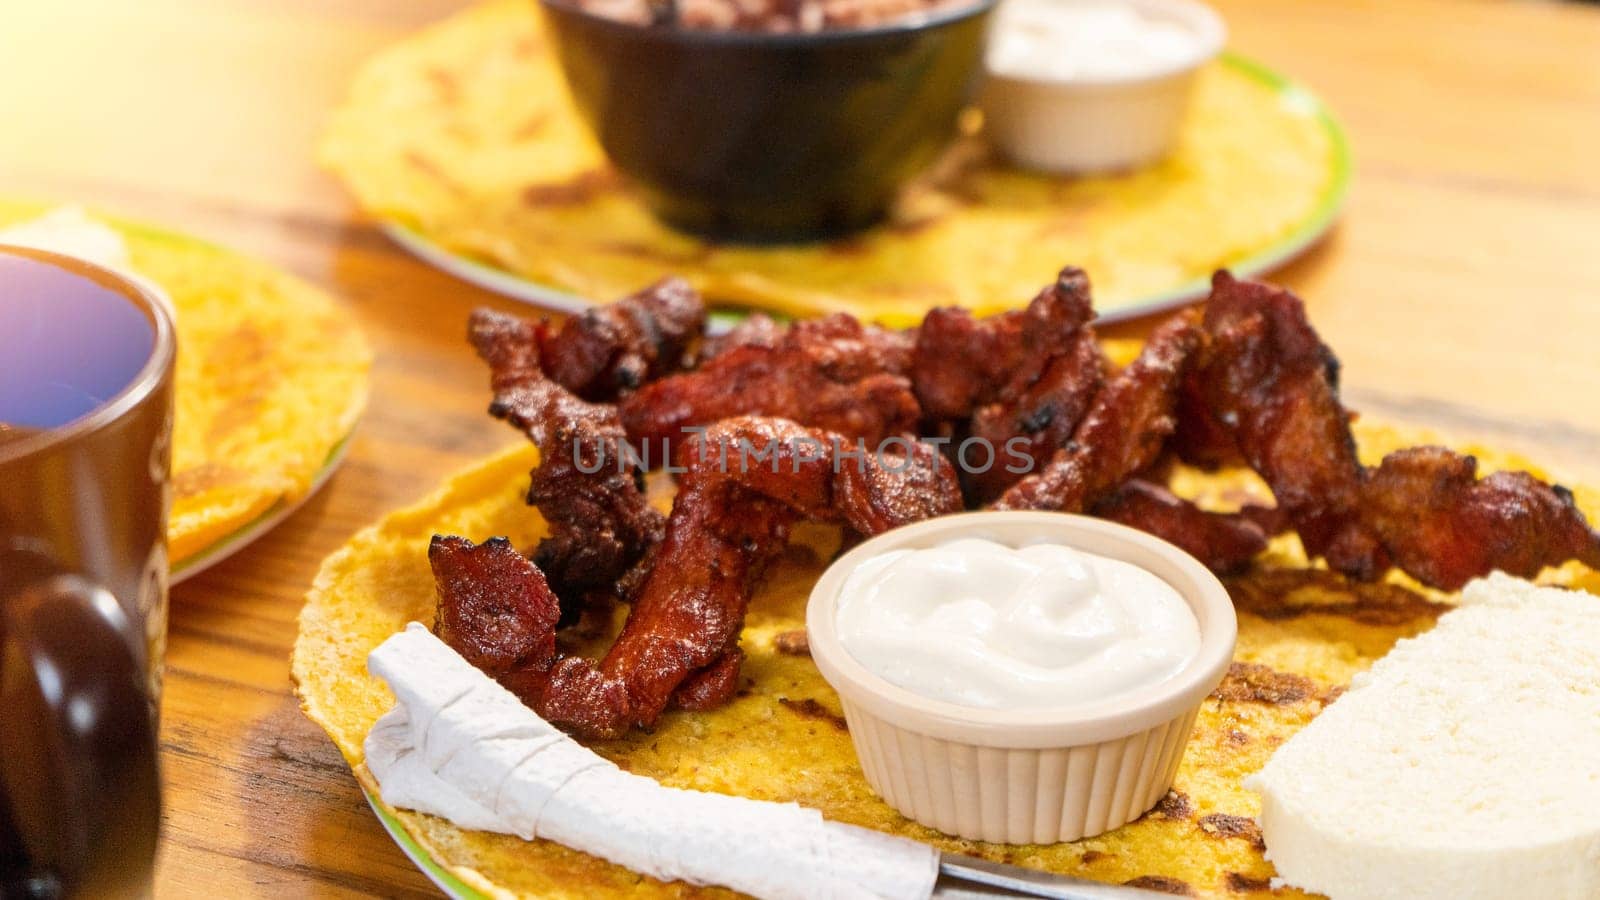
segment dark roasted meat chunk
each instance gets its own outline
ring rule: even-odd
[[[1206,511],[1150,482],[1132,480],[1121,485],[1094,507],[1093,515],[1143,530],[1178,546],[1215,572],[1229,574],[1245,569],[1258,554],[1266,548],[1268,535],[1258,523],[1243,515]]]
[[[548,720],[571,732],[590,737],[615,737],[634,727],[649,727],[671,703],[694,707],[725,700],[732,687],[746,605],[763,572],[785,545],[791,524],[800,519],[838,522],[867,535],[962,508],[959,487],[950,464],[922,444],[897,463],[871,454],[836,465],[832,454],[815,452],[841,441],[842,437],[774,418],[740,418],[720,422],[703,434],[692,452],[663,538],[621,634],[599,664],[579,657],[565,657],[504,672],[502,681]],[[730,461],[725,454],[737,454],[752,446],[762,453],[759,462]],[[442,592],[462,589],[440,581],[441,604],[454,602]]]
[[[524,666],[549,666],[556,656],[555,631],[560,613],[559,602],[542,573],[504,538],[491,538],[475,545],[463,537],[434,535],[428,554],[439,597],[434,632],[473,665],[495,678]]]
[[[958,306],[930,310],[919,327],[910,371],[915,391],[926,418],[936,421],[969,419],[980,407],[1018,395],[1036,382],[1055,357],[1071,352],[1078,333],[1093,317],[1087,277],[1080,269],[1067,268],[1034,298],[1026,308],[979,319]]]
[[[1534,577],[1544,568],[1574,559],[1600,569],[1600,538],[1574,504],[1572,494],[1559,486],[1548,485],[1524,472],[1497,472],[1479,480],[1476,459],[1439,447],[1415,447],[1390,454],[1381,465],[1364,473],[1361,498],[1363,521],[1378,538],[1398,566],[1427,585],[1455,591],[1470,580],[1498,570],[1520,577]]]
[[[986,503],[996,498],[1025,474],[1041,470],[1066,445],[1104,383],[1104,360],[1091,328],[1080,329],[1065,351],[1051,359],[1035,381],[1004,399],[978,409],[970,421],[968,436],[982,440],[980,447],[992,448],[992,462],[985,467],[980,456],[972,462],[975,470],[965,474],[969,494],[976,503]]]
[[[1237,281],[1223,271],[1216,274],[1204,319],[1208,342],[1197,371],[1198,387],[1212,415],[1229,431],[1241,455],[1270,485],[1279,508],[1299,533],[1309,555],[1325,557],[1331,568],[1359,578],[1372,579],[1388,568],[1389,561],[1377,539],[1359,521],[1360,469],[1347,413],[1338,398],[1338,361],[1309,324],[1302,301],[1288,291],[1261,283]]]
[[[620,301],[595,307],[568,319],[562,327],[544,340],[541,350],[543,366],[554,381],[588,401],[610,401],[633,391],[649,381],[682,368],[705,328],[705,307],[698,293],[682,278],[665,279]]]
[[[1164,322],[1152,334],[1137,359],[1116,375],[1098,392],[1067,447],[1057,452],[1047,466],[1017,482],[993,505],[997,508],[1081,512],[1091,508],[1120,484],[1155,464],[1175,426],[1174,411],[1177,392],[1201,338],[1194,313],[1185,311]]]
[[[668,459],[671,451],[660,452],[692,436],[692,430],[735,416],[752,415],[780,417],[867,442],[870,449],[889,436],[914,432],[920,411],[903,371],[909,363],[909,341],[898,334],[863,325],[850,316],[836,315],[792,325],[772,346],[752,342],[731,348],[694,370],[655,381],[621,402],[621,415],[629,436],[658,460]]]
[[[480,308],[472,317],[470,334],[474,346],[491,367],[494,398],[489,411],[523,431],[540,450],[539,464],[532,473],[527,502],[537,507],[549,526],[549,534],[538,547],[534,557],[571,614],[593,592],[614,593],[617,582],[661,537],[664,517],[647,502],[640,473],[624,453],[625,436],[616,406],[585,402],[546,376],[540,367],[537,341],[529,339],[538,326],[534,322]]]
[[[786,329],[770,316],[760,313],[751,313],[723,334],[708,337],[702,342],[698,362],[702,364],[734,348],[748,346],[774,347],[782,338]]]

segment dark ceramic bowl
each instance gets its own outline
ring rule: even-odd
[[[899,187],[936,157],[954,134],[957,117],[977,86],[986,21],[997,0],[983,0],[920,19],[868,29],[801,34],[767,34],[628,25],[583,12],[560,0],[543,0],[542,6],[573,96],[616,168],[630,179],[660,218],[681,229],[721,239],[766,242],[813,238],[860,229],[879,218]]]

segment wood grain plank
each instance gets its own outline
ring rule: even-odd
[[[167,825],[156,891],[161,897],[429,897],[429,884],[389,842],[331,744],[297,712],[286,662],[301,599],[322,558],[379,515],[428,494],[449,472],[517,438],[485,415],[484,374],[461,338],[466,314],[478,303],[519,308],[416,263],[355,214],[337,185],[317,169],[310,151],[323,121],[361,61],[379,47],[464,4],[450,0],[60,0],[7,6],[0,41],[7,77],[0,89],[0,191],[67,198],[157,219],[269,259],[340,294],[362,320],[377,350],[372,402],[343,469],[325,490],[260,542],[173,591],[163,727]],[[1233,46],[1305,81],[1329,101],[1349,126],[1359,172],[1346,217],[1330,238],[1277,276],[1308,298],[1315,321],[1342,357],[1357,406],[1506,440],[1572,460],[1600,458],[1600,251],[1600,6],[1455,0],[1217,0],[1233,31]],[[1109,329],[1139,335],[1148,322]]]

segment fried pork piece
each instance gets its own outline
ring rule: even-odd
[[[1216,273],[1203,324],[1209,341],[1195,373],[1199,391],[1215,420],[1226,428],[1244,459],[1268,482],[1280,510],[1299,534],[1309,556],[1323,556],[1331,568],[1370,581],[1390,566],[1382,544],[1360,521],[1360,471],[1347,411],[1338,402],[1338,360],[1309,325],[1303,303],[1290,292],[1270,285],[1235,280],[1226,272]]]
[[[1567,489],[1546,484],[1523,472],[1498,472],[1478,480],[1476,459],[1439,447],[1417,447],[1391,453],[1377,468],[1365,470],[1361,491],[1362,517],[1401,568],[1426,584],[1448,590],[1458,589],[1473,579],[1497,570],[1521,577],[1534,577],[1545,567],[1574,559],[1600,569],[1600,534],[1591,529]]]
[[[978,319],[959,306],[930,310],[919,327],[910,375],[925,417],[933,421],[966,420],[984,406],[1023,394],[1058,356],[1072,353],[1079,331],[1094,317],[1087,276],[1081,270],[1069,267],[1061,271],[1056,282],[1045,288],[1024,309]]]
[[[1142,530],[1177,545],[1215,572],[1229,574],[1244,570],[1267,545],[1268,533],[1247,515],[1209,512],[1157,485],[1137,479],[1123,483],[1093,507],[1093,515]]]
[[[735,647],[725,653],[715,662],[686,679],[673,694],[669,704],[671,708],[693,711],[714,709],[730,701],[738,690],[740,672],[744,656],[741,648]]]
[[[1230,431],[1211,411],[1207,405],[1199,380],[1200,366],[1192,366],[1189,374],[1179,392],[1176,410],[1176,429],[1169,443],[1176,456],[1184,462],[1207,471],[1212,471],[1232,465],[1244,465],[1244,461]]]
[[[992,461],[985,468],[982,456],[972,461],[975,468],[965,478],[969,496],[979,505],[995,499],[1027,472],[1040,471],[1069,440],[1104,382],[1104,359],[1092,330],[1086,326],[1074,333],[1065,351],[1049,360],[1035,381],[1005,399],[980,408],[971,418],[968,435],[986,442],[993,451]]]
[[[538,323],[483,308],[472,314],[470,340],[491,368],[494,397],[489,412],[522,430],[541,451],[539,466],[533,470],[527,499],[549,523],[549,536],[540,543],[534,558],[564,603],[569,615],[584,604],[592,593],[613,594],[618,580],[662,537],[663,516],[648,504],[642,485],[642,475],[623,453],[624,432],[615,406],[585,402],[545,375],[539,362]]]
[[[1123,482],[1154,465],[1175,425],[1174,410],[1177,392],[1192,357],[1200,345],[1201,335],[1195,313],[1187,310],[1166,321],[1154,331],[1136,360],[1108,381],[1096,395],[1089,410],[1075,430],[1068,446],[1057,452],[1047,465],[1017,482],[992,505],[999,509],[1025,509],[1081,512],[1091,508]]]
[[[611,401],[640,387],[646,382],[682,368],[692,345],[703,335],[706,309],[698,293],[682,278],[670,277],[619,301],[594,308],[568,319],[560,330],[542,341],[542,362],[551,379],[589,401]]]
[[[1093,317],[1088,278],[1080,269],[1064,268],[1054,283],[1041,290],[1025,309],[980,319],[957,307],[930,310],[919,330],[911,375],[930,430],[948,434],[958,445],[972,438],[983,443],[969,445],[963,476],[969,499],[978,505],[995,499],[1027,472],[1040,470],[1067,441],[1104,380],[1104,360],[1089,322]]]
[[[700,689],[686,692],[691,704],[704,708],[725,701],[730,679],[716,677],[716,671],[736,649],[746,604],[768,565],[779,555],[797,515],[791,508],[718,479],[684,479],[665,536],[618,638],[599,665],[582,657],[565,657],[549,668],[529,667],[516,672],[504,682],[545,719],[570,732],[584,737],[618,737],[634,726],[650,727],[686,682]]]
[[[1572,559],[1600,566],[1600,540],[1565,490],[1547,485],[1525,473],[1498,473],[1478,481],[1475,460],[1438,447],[1413,448],[1390,455],[1377,469],[1364,469],[1358,462],[1347,411],[1338,403],[1338,362],[1309,325],[1303,304],[1289,292],[1267,285],[1237,281],[1223,271],[1215,276],[1204,323],[1209,341],[1194,379],[1211,417],[1275,493],[1278,514],[1298,532],[1309,555],[1323,557],[1330,568],[1361,580],[1374,580],[1394,565],[1432,586],[1450,590],[1497,569],[1525,577]],[[1220,446],[1215,434],[1196,443]],[[1258,522],[1270,521],[1261,511],[1251,511]]]
[[[504,671],[500,679],[546,719],[580,736],[613,738],[636,726],[650,727],[669,704],[702,709],[725,701],[737,685],[738,641],[747,602],[764,569],[782,549],[792,523],[801,518],[838,522],[867,535],[962,508],[959,488],[951,465],[924,445],[914,445],[905,462],[884,461],[872,454],[837,465],[830,453],[817,453],[842,437],[774,418],[742,418],[719,422],[705,434],[684,475],[663,540],[621,635],[600,664],[573,656]],[[439,579],[441,621],[456,621],[456,614],[447,610],[479,597],[472,585]],[[532,563],[497,555],[502,571],[483,571],[483,577],[527,583]],[[741,466],[739,453],[747,446],[762,455]]]
[[[504,538],[491,538],[477,545],[463,537],[434,535],[428,553],[439,596],[450,600],[439,604],[433,631],[474,666],[496,678],[522,666],[549,666],[556,657],[555,631],[560,613],[559,601],[541,572]]]
[[[752,313],[741,320],[725,333],[709,337],[702,342],[698,361],[702,364],[734,348],[748,346],[775,347],[783,337],[785,328],[769,316],[761,313]]]
[[[910,362],[910,337],[863,324],[848,315],[837,314],[822,319],[800,322],[786,329],[773,344],[747,343],[732,347],[695,370],[654,381],[621,401],[621,415],[629,436],[660,461],[671,457],[659,451],[689,438],[692,430],[726,418],[747,415],[782,417],[875,445],[886,437],[914,431],[920,412],[904,373]]]

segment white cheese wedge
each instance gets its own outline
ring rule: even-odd
[[[1463,607],[1442,616],[1434,630],[1400,643],[1312,723],[1279,748],[1262,771],[1244,782],[1262,798],[1261,824],[1269,858],[1285,883],[1338,900],[1537,898],[1559,900],[1600,897],[1600,599],[1590,594],[1546,588],[1500,574],[1470,584],[1463,593]]]
[[[365,742],[366,762],[388,804],[445,818],[463,827],[554,841],[663,880],[720,885],[764,898],[860,898],[864,900],[927,900],[938,874],[938,852],[917,842],[824,820],[818,812],[804,807],[666,787],[651,779],[624,772],[548,724],[497,683],[478,671],[421,625],[414,622],[369,654],[369,669],[391,687],[398,705],[378,720]]]

